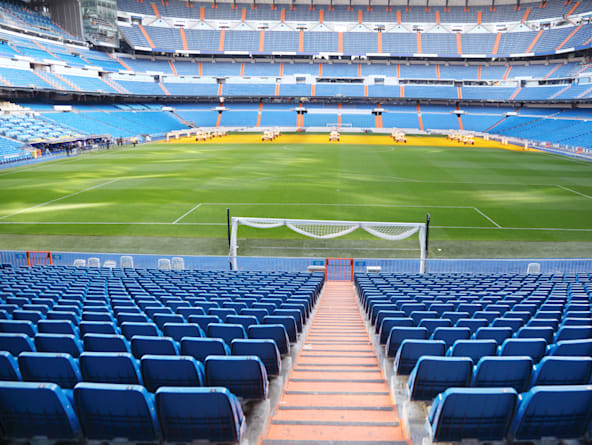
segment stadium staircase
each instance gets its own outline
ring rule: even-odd
[[[284,388],[284,392],[270,423],[269,428],[260,445],[323,444],[366,444],[381,443],[398,444],[409,443],[398,417],[398,412],[393,402],[386,379],[380,366],[357,303],[352,283],[348,281],[327,281],[315,314],[291,373]]]

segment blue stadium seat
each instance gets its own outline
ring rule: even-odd
[[[34,339],[37,351],[42,352],[65,353],[69,354],[73,357],[77,358],[83,350],[82,344],[78,338],[72,335],[58,334],[37,334]]]
[[[99,383],[103,383],[143,385],[138,361],[130,353],[94,352],[83,352],[79,358],[79,364],[83,380],[87,382]]]
[[[234,309],[226,308],[221,308],[217,307],[219,308],[212,308],[208,310],[208,315],[211,316],[216,316],[220,318],[221,320],[225,321],[227,316],[230,315],[237,315],[237,313]]]
[[[147,323],[150,321],[145,314],[133,313],[126,312],[117,314],[117,322],[120,326],[126,323]]]
[[[412,319],[408,317],[395,317],[393,318],[385,318],[383,319],[379,329],[379,342],[381,345],[386,343],[389,335],[393,327],[414,327],[415,325]]]
[[[432,405],[427,418],[427,424],[429,433],[433,442],[446,442],[461,441],[465,439],[476,439],[482,441],[500,441],[504,440],[514,413],[518,398],[518,394],[515,390],[508,388],[493,389],[489,388],[452,388],[437,396]]]
[[[163,333],[165,336],[173,338],[174,341],[180,342],[183,337],[205,337],[205,334],[198,324],[188,323],[165,323]]]
[[[193,323],[198,324],[203,331],[207,333],[207,328],[209,324],[214,323],[222,323],[222,319],[220,317],[211,315],[190,315],[188,321],[189,323]]]
[[[121,332],[129,342],[134,335],[149,336],[160,336],[161,334],[158,328],[155,323],[141,322],[125,322],[120,325]]]
[[[471,335],[475,333],[479,328],[483,327],[487,327],[490,323],[485,319],[476,319],[461,319],[456,322],[455,327],[460,328],[469,328]]]
[[[83,337],[84,350],[88,352],[131,352],[128,341],[122,335],[118,335],[92,334],[88,334]]]
[[[176,312],[181,315],[187,320],[189,316],[194,315],[205,315],[205,311],[201,308],[195,307],[181,307],[177,308]]]
[[[533,368],[533,360],[529,357],[484,357],[476,364],[473,374],[471,385],[475,387],[512,387],[518,392],[523,392],[528,388]]]
[[[90,440],[110,441],[116,439],[124,439],[131,442],[158,442],[161,437],[159,424],[156,414],[153,395],[148,393],[144,386],[95,383],[79,383],[74,389],[74,400],[85,437]]]
[[[393,327],[391,329],[386,342],[385,350],[387,357],[395,357],[402,342],[407,339],[425,340],[428,339],[428,332],[426,328],[418,327]]]
[[[18,356],[19,368],[22,374],[23,380],[33,382],[49,382],[57,384],[64,389],[71,389],[83,379],[77,361],[73,359],[71,355],[58,353],[24,352]]]
[[[66,320],[71,322],[74,326],[78,326],[79,322],[80,322],[80,318],[76,312],[72,311],[62,311],[52,310],[47,313],[47,319],[52,320]]]
[[[156,405],[165,442],[171,443],[190,443],[198,441],[208,441],[212,443],[227,442],[232,443],[241,442],[246,430],[246,421],[240,404],[234,395],[226,388],[184,388],[162,387],[156,393]]]
[[[15,310],[12,314],[12,320],[18,320],[29,321],[36,325],[39,321],[45,318],[42,312],[38,311],[24,310]]]
[[[295,343],[297,340],[297,335],[298,331],[296,321],[293,316],[279,316],[273,315],[264,317],[263,324],[268,325],[273,325],[280,324],[284,326],[289,339],[290,343]]]
[[[154,322],[159,328],[162,331],[164,328],[165,323],[184,323],[185,321],[184,317],[179,314],[157,314],[152,317]]]
[[[197,387],[205,385],[205,374],[204,365],[190,356],[172,356],[150,355],[144,355],[141,360],[141,368],[144,385],[150,392],[154,392],[159,388],[164,386],[183,387]]]
[[[265,316],[269,315],[268,311],[264,309],[248,308],[246,309],[241,310],[240,315],[252,316],[256,317],[259,324],[262,324]]]
[[[242,325],[246,332],[250,326],[259,324],[258,320],[255,316],[241,315],[229,315],[226,319],[226,323],[233,324],[238,324]]]
[[[273,312],[273,317],[291,317],[295,320],[296,324],[297,332],[302,332],[304,322],[303,315],[300,310],[296,309],[284,309],[280,307]],[[226,321],[226,322],[230,323],[229,316]],[[264,321],[265,323],[265,318]]]
[[[23,380],[19,369],[17,360],[15,356],[6,351],[0,351],[0,381],[21,381]]]
[[[58,385],[51,383],[13,382],[0,382],[0,429],[2,433],[3,439],[32,439],[38,437],[43,437],[53,440],[75,441],[81,438],[80,424],[71,402],[63,391]]]
[[[552,343],[555,332],[553,328],[549,327],[537,327],[525,326],[520,328],[516,334],[515,333],[516,338],[537,338],[544,339],[547,344]]]
[[[504,341],[504,342],[499,348],[499,356],[527,356],[533,359],[534,363],[538,363],[546,353],[547,348],[547,344],[545,340],[541,338],[512,338]]]
[[[396,354],[394,366],[395,373],[399,375],[408,375],[416,365],[418,360],[423,356],[443,356],[446,350],[446,346],[444,342],[440,340],[417,340],[410,339],[406,340],[403,340]]]
[[[452,327],[451,321],[447,319],[422,319],[418,325],[418,327],[422,327],[428,329],[428,336],[431,336],[436,329],[442,327]]]
[[[556,343],[561,341],[572,340],[592,339],[592,326],[561,326],[555,335],[554,342]]]
[[[421,321],[426,320],[435,319],[439,318],[437,312],[433,311],[427,311],[423,310],[425,311],[413,311],[409,316],[413,321],[413,325],[417,326],[419,325]]]
[[[65,320],[40,320],[37,325],[38,333],[58,334],[62,334],[78,336],[79,332],[75,325],[69,321]]]
[[[236,339],[232,341],[230,348],[232,355],[247,356],[258,356],[265,366],[266,370],[268,376],[275,376],[279,375],[281,368],[281,360],[280,353],[274,341],[269,339]]]
[[[592,357],[567,357],[547,356],[542,359],[539,364],[535,365],[530,386],[551,385],[582,385],[591,383],[592,371]]]
[[[33,322],[25,320],[0,320],[0,333],[20,333],[33,337],[37,334],[37,330],[35,325]]]
[[[82,315],[82,321],[103,322],[108,323],[112,323],[115,321],[110,313],[98,312],[83,312]]]
[[[485,327],[477,330],[472,338],[482,340],[486,340],[490,339],[495,340],[498,345],[502,344],[505,340],[512,337],[513,333],[512,329],[508,327]]]
[[[247,400],[263,400],[267,398],[268,386],[268,382],[265,367],[259,358],[255,356],[208,356],[205,361],[205,365],[206,379],[208,386],[222,386],[227,388],[238,397]]]
[[[87,334],[99,334],[118,335],[119,332],[112,322],[86,321],[81,321],[79,325],[80,332],[80,336],[82,337]]]
[[[528,393],[522,394],[509,432],[509,438],[514,441],[530,441],[544,438],[565,439],[578,439],[583,438],[592,418],[592,385],[559,385],[557,386],[538,386],[531,389]]]
[[[446,354],[448,356],[463,357],[468,357],[472,359],[474,363],[478,363],[481,358],[487,356],[497,356],[497,343],[493,340],[477,340],[473,339],[471,340],[457,340],[448,350]]]
[[[550,346],[548,355],[555,356],[592,356],[592,339],[585,339],[583,340],[571,340],[561,341],[551,345]]]
[[[438,394],[452,387],[464,387],[468,386],[471,380],[473,365],[472,360],[465,357],[441,357],[423,356],[418,360],[416,365],[410,375],[408,385],[409,395],[412,400],[431,400]]]
[[[179,348],[177,343],[170,337],[139,336],[133,336],[131,342],[131,348],[133,356],[139,359],[144,355],[148,354],[155,355],[179,355]]]
[[[431,336],[430,339],[435,340],[443,340],[446,344],[447,348],[453,345],[455,341],[460,340],[468,340],[471,336],[471,330],[466,327],[451,327],[449,328],[437,328]]]
[[[36,349],[35,345],[32,338],[25,334],[11,333],[0,333],[0,351],[6,351],[14,356],[18,356],[21,352],[30,351],[35,351]]]
[[[289,353],[290,349],[290,342],[285,327],[279,323],[275,325],[258,325],[249,327],[248,331],[248,339],[270,339],[275,342],[281,355],[285,355]]]
[[[185,338],[181,340],[181,355],[186,356],[190,356],[203,363],[208,355],[230,355],[230,349],[222,339],[216,338]]]

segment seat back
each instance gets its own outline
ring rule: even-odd
[[[180,342],[183,337],[190,337],[194,338],[205,337],[205,334],[198,324],[188,323],[165,323],[163,332],[165,336],[173,338],[175,341]]]
[[[483,357],[477,364],[474,371],[472,381],[472,386],[477,387],[511,387],[519,392],[523,392],[527,387],[529,383],[533,367],[533,360],[529,357]]]
[[[131,348],[133,356],[139,359],[144,355],[148,354],[155,355],[179,355],[179,350],[177,344],[171,337],[136,336],[133,336],[131,342]]]
[[[161,336],[158,327],[154,323],[142,322],[123,322],[120,326],[122,333],[129,342],[134,335],[149,336]]]
[[[455,341],[460,340],[468,340],[471,336],[471,330],[466,327],[452,327],[450,328],[437,328],[434,332],[430,338],[434,340],[443,340],[446,344],[447,348],[453,345]]]
[[[125,439],[131,442],[155,442],[161,439],[160,430],[154,405],[154,398],[143,386],[94,383],[80,383],[74,389],[74,400],[85,437],[90,440],[104,440]]]
[[[504,343],[500,346],[499,353],[500,356],[530,356],[536,364],[546,354],[547,344],[545,340],[541,338],[512,338],[504,341]]]
[[[58,384],[62,388],[71,389],[83,379],[77,362],[69,354],[55,353],[29,352],[23,352],[18,358],[19,368],[22,374],[23,380],[33,382],[50,382]]]
[[[409,339],[407,340],[403,340],[396,355],[394,367],[396,374],[401,375],[406,375],[410,373],[416,365],[421,356],[443,356],[446,350],[446,346],[444,342],[440,340],[419,340]]]
[[[35,351],[36,349],[35,345],[32,338],[25,334],[19,333],[0,333],[0,351],[5,351],[9,353],[14,356],[18,356],[21,352],[30,351]]]
[[[267,397],[268,387],[268,382],[265,367],[259,358],[255,356],[208,356],[205,361],[205,365],[206,379],[208,386],[223,386],[227,388],[238,397],[247,400],[263,400]]]
[[[495,356],[497,352],[497,343],[493,340],[477,340],[474,339],[470,340],[457,340],[448,350],[446,356],[464,357],[468,357],[472,359],[475,364],[484,356]]]
[[[387,357],[395,357],[402,342],[407,339],[411,339],[424,340],[428,338],[428,332],[426,328],[420,327],[392,327],[387,339],[385,349]]]
[[[263,362],[268,376],[275,376],[279,375],[281,368],[281,360],[280,353],[274,341],[267,339],[234,339],[231,344],[231,355],[246,356],[244,355],[257,356]]]
[[[74,325],[70,321],[66,320],[40,320],[37,325],[38,331],[39,333],[58,334],[74,335],[78,336],[78,332]]]
[[[505,340],[512,337],[513,333],[512,329],[508,327],[484,327],[477,330],[473,336],[475,339],[486,340],[490,339],[495,340],[498,345],[502,344]]]
[[[93,321],[83,321],[79,324],[80,334],[81,337],[89,333],[96,334],[100,334],[117,335],[119,334],[118,330],[113,323],[109,322]]]
[[[582,340],[571,340],[561,341],[554,344],[550,346],[549,355],[556,356],[592,356],[592,339],[584,339]]]
[[[94,334],[88,334],[83,337],[84,350],[90,352],[130,352],[129,345],[125,337],[118,335]]]
[[[410,398],[413,400],[431,400],[440,393],[451,387],[463,387],[468,386],[471,380],[473,364],[471,359],[464,357],[439,357],[423,356],[418,361],[410,376],[408,386]]]
[[[567,357],[547,356],[542,359],[540,363],[536,365],[532,377],[531,386],[554,385],[581,385],[590,383],[592,375],[592,357]]]
[[[143,384],[140,371],[139,365],[136,359],[129,353],[91,352],[83,352],[79,359],[80,370],[84,381],[88,382],[99,383],[128,384]]]
[[[208,324],[207,336],[211,338],[219,338],[223,340],[227,345],[231,344],[232,340],[239,338],[247,338],[247,334],[243,326],[239,324],[216,323]]]
[[[30,337],[34,337],[36,335],[37,331],[35,324],[33,322],[26,320],[0,320],[0,333],[19,333],[27,335]]]
[[[248,339],[269,339],[275,342],[281,355],[285,355],[289,353],[290,349],[290,344],[287,332],[284,326],[279,324],[271,325],[256,325],[248,327]]]
[[[144,355],[141,360],[141,368],[144,385],[150,392],[154,392],[159,388],[164,386],[183,387],[194,387],[204,386],[205,382],[205,372],[203,364],[197,361],[192,356],[172,356],[150,355]]]
[[[190,356],[203,363],[208,355],[230,355],[230,350],[223,340],[216,338],[183,338],[181,341],[181,354],[184,356]]]
[[[83,350],[82,345],[78,338],[73,335],[57,334],[38,334],[35,338],[35,343],[37,351],[42,352],[64,353],[69,354],[73,357],[77,358]]]
[[[246,424],[243,412],[240,404],[234,395],[226,388],[184,388],[164,387],[157,390],[156,395],[156,405],[165,441],[172,443],[178,442],[187,443],[206,441],[213,443],[224,442],[237,443],[241,442],[246,430]]]
[[[380,344],[386,344],[389,335],[393,327],[415,327],[413,320],[409,317],[387,317],[382,320],[379,330],[379,340]]]
[[[0,381],[22,381],[22,377],[19,369],[17,359],[10,352],[6,351],[0,351]]]
[[[31,439],[35,437],[44,437],[55,440],[77,440],[80,435],[80,425],[72,404],[61,388],[53,383],[7,382],[0,382],[0,427],[4,439],[8,438],[17,439]]]

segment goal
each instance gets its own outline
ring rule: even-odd
[[[247,217],[232,217],[229,223],[229,260],[233,269],[237,271],[238,232],[239,226],[243,225],[254,228],[267,229],[286,227],[295,232],[307,237],[326,240],[341,237],[361,229],[374,236],[389,241],[400,241],[418,233],[420,252],[420,273],[425,273],[426,269],[428,235],[427,231],[429,223],[379,222],[316,220],[269,218]]]

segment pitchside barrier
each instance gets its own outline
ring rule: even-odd
[[[561,274],[592,273],[592,258],[585,259],[427,259],[426,264],[427,273],[459,273],[476,274],[480,273],[497,274],[507,273],[526,274],[530,263],[539,263],[541,274]],[[172,259],[172,256],[119,253],[58,252],[51,252],[53,266],[73,266],[75,260],[83,258],[87,264],[89,258],[99,258],[101,266],[111,260],[119,267],[122,256],[132,256],[135,269],[158,268],[158,259],[165,258]],[[306,272],[310,265],[324,267],[326,258],[300,257],[256,257],[242,256],[240,259],[241,271],[273,271]],[[419,259],[383,259],[353,258],[354,273],[365,273],[368,267],[380,267],[382,273],[417,273],[419,269]],[[228,256],[197,256],[179,255],[184,261],[185,270],[208,270],[229,271]],[[0,267],[28,267],[26,251],[0,251]]]

